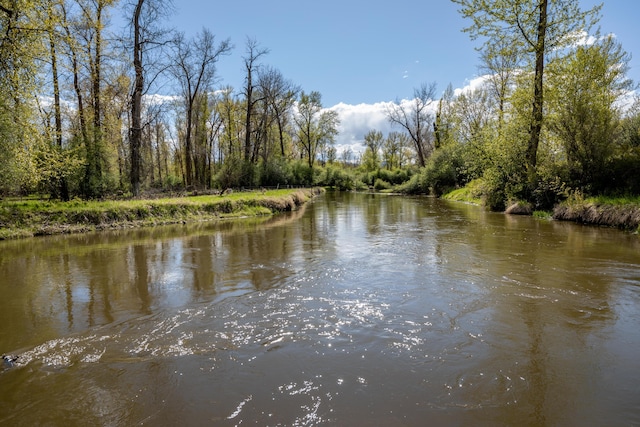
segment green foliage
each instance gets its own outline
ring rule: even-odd
[[[424,174],[419,173],[412,176],[408,181],[397,187],[397,190],[402,193],[407,194],[413,195],[420,194],[428,194],[430,190],[429,189],[424,180]]]
[[[279,158],[268,162],[264,161],[260,162],[259,167],[259,182],[261,186],[269,186],[288,185],[291,181],[291,172],[286,160]]]
[[[391,188],[391,184],[379,178],[377,178],[374,183],[373,187],[376,191],[387,190]]]
[[[625,76],[629,59],[618,43],[610,36],[588,46],[580,46],[564,58],[559,59],[549,65],[550,83],[549,97],[551,109],[548,120],[551,129],[558,138],[564,149],[568,170],[569,185],[589,191],[599,192],[608,186],[610,175],[607,169],[607,164],[614,151],[614,138],[619,122],[615,103],[632,88],[632,84]]]
[[[222,189],[238,187],[242,179],[242,166],[241,168],[242,161],[238,158],[232,158],[224,162],[214,177],[214,181],[218,187]]]
[[[472,203],[480,205],[483,203],[482,196],[483,198],[483,190],[484,184],[482,179],[476,179],[468,183],[464,187],[456,189],[442,196],[446,200],[456,201],[463,202]]]
[[[427,164],[421,173],[424,177],[424,185],[429,188],[432,194],[440,195],[460,185],[464,185],[460,172],[463,168],[463,160],[461,154],[461,145],[452,143],[436,151],[429,159]]]
[[[313,185],[314,181],[314,169],[303,161],[295,161],[290,164],[291,170],[291,183],[294,185],[305,185],[309,186]]]
[[[336,166],[327,166],[322,173],[317,184],[323,186],[335,188],[341,190],[353,190],[355,187],[355,178],[351,172]]]
[[[70,182],[73,183],[82,172],[85,166],[84,159],[81,158],[77,149],[66,150],[56,146],[49,145],[42,148],[37,155],[36,159],[38,168],[40,175],[38,186],[39,191],[46,193],[55,198],[62,198],[61,190],[63,185],[68,187]]]

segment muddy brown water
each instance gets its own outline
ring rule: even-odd
[[[640,237],[615,230],[491,213],[476,207],[433,199],[361,194],[327,193],[297,212],[272,218],[0,242],[0,352],[20,356],[14,363],[0,361],[0,425],[22,426],[249,425],[417,425],[619,426],[640,425]]]

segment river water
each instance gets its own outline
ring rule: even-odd
[[[0,361],[0,425],[22,426],[249,425],[403,425],[640,426],[640,237],[615,230],[491,213],[480,208],[433,199],[329,192],[297,212],[272,218],[0,242],[0,352],[19,356],[15,362]]]

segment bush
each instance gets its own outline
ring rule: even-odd
[[[450,144],[435,152],[430,158],[423,171],[425,184],[433,194],[440,195],[460,185],[464,185],[459,176],[459,172],[462,168],[462,158],[460,154],[459,144]]]
[[[391,184],[379,178],[375,180],[374,185],[374,189],[378,191],[382,190],[386,190],[391,188]]]
[[[340,190],[353,190],[355,186],[355,178],[348,172],[342,169],[332,166],[328,166],[322,173],[319,178],[318,185],[326,186],[336,188]]]
[[[274,186],[290,184],[292,180],[291,171],[287,163],[284,159],[279,159],[269,162],[262,162],[259,166],[259,180],[260,185],[273,187]]]
[[[416,194],[426,194],[430,191],[424,180],[423,174],[416,174],[411,177],[408,181],[397,187],[397,190],[402,193],[415,195]]]
[[[291,163],[291,184],[294,185],[311,186],[314,182],[314,171],[309,166],[306,162],[298,160]]]

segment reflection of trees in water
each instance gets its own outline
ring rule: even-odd
[[[287,257],[290,237],[280,231],[286,223],[295,221],[304,213],[304,207],[298,211],[269,217],[199,223],[191,225],[167,226],[66,236],[54,236],[14,241],[0,242],[0,273],[7,297],[0,299],[0,319],[6,332],[0,335],[0,346],[6,350],[38,344],[63,334],[73,333],[133,316],[150,314],[156,309],[183,302],[198,301],[216,294],[217,285],[236,278],[228,271],[228,253],[245,260],[280,252],[283,259]],[[254,242],[232,247],[256,230],[267,233],[273,230],[280,234],[261,244],[261,236],[250,237]],[[258,270],[245,278],[261,286],[272,279]]]
[[[611,258],[622,254],[612,250],[612,246],[619,245],[620,232],[610,230],[589,230],[585,233],[583,227],[498,214],[484,213],[482,220],[470,207],[451,207],[468,218],[468,225],[461,231],[471,249],[453,270],[465,268],[469,265],[483,265],[485,270],[477,280],[491,291],[487,297],[492,300],[493,313],[489,322],[484,326],[484,338],[492,349],[489,359],[477,362],[480,370],[485,362],[506,372],[511,380],[509,387],[513,387],[513,405],[509,412],[520,425],[542,425],[563,423],[580,418],[589,421],[588,414],[591,407],[596,407],[598,392],[593,390],[595,372],[593,368],[601,357],[590,345],[590,337],[595,333],[601,333],[616,320],[611,305],[611,277],[599,271]],[[498,388],[493,391],[498,394],[504,392]]]

